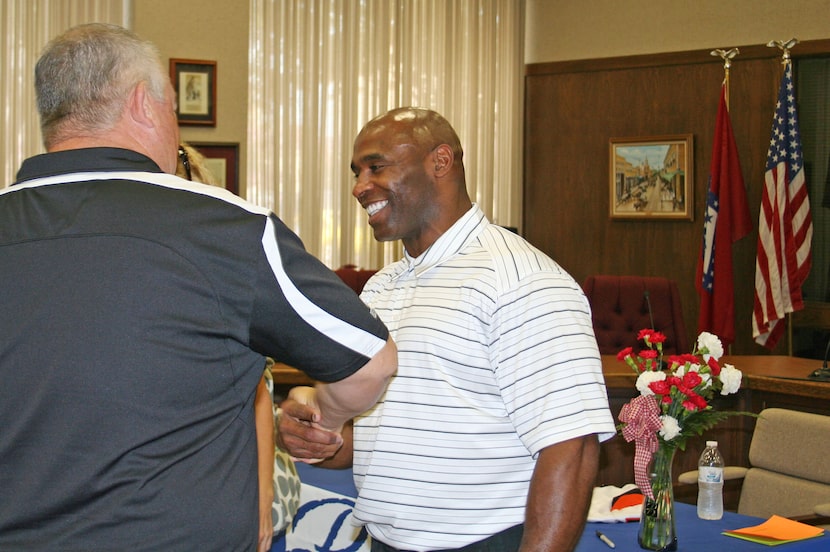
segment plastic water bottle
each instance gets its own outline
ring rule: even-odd
[[[697,514],[700,519],[711,520],[718,520],[722,518],[723,512],[723,471],[724,463],[723,458],[719,450],[717,441],[706,441],[706,447],[700,457],[698,465],[698,487]]]

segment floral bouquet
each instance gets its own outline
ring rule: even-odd
[[[663,357],[663,345],[667,336],[652,329],[642,329],[637,338],[645,343],[646,348],[636,353],[629,347],[619,352],[617,358],[630,366],[638,375],[635,388],[641,393],[621,409],[618,428],[626,441],[635,441],[635,457],[634,464],[635,482],[647,498],[641,520],[640,545],[655,550],[673,550],[675,546],[671,465],[676,450],[685,450],[687,438],[702,433],[730,415],[743,413],[713,410],[710,402],[716,393],[723,395],[736,393],[741,386],[742,372],[729,364],[720,364],[719,360],[723,354],[723,347],[718,337],[704,331],[698,338],[694,351],[688,354],[670,355],[666,362]]]

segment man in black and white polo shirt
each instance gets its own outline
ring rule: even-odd
[[[356,181],[352,193],[365,209],[377,240],[402,240],[406,257],[380,270],[367,284],[360,296],[388,326],[398,346],[399,368],[380,403],[354,421],[353,437],[339,449],[327,444],[331,436],[298,423],[313,411],[302,404],[314,402],[313,389],[299,389],[286,404],[280,430],[285,445],[308,458],[327,458],[322,465],[341,466],[352,462],[359,495],[354,511],[355,520],[366,525],[373,538],[372,552],[455,550],[490,552],[572,550],[581,535],[598,466],[599,442],[614,434],[588,303],[578,284],[555,262],[515,234],[492,224],[468,196],[460,141],[448,121],[433,111],[402,107],[368,122],[356,139],[351,165]]]
[[[267,355],[297,367],[320,381],[321,422],[333,430],[375,403],[396,366],[395,348],[384,326],[339,278],[305,251],[299,239],[272,214],[223,190],[174,177],[179,139],[173,90],[155,47],[120,27],[96,24],[73,28],[49,44],[36,67],[36,90],[46,153],[24,161],[16,183],[0,192],[0,336],[0,550],[255,551],[258,533],[257,463],[253,403]]]

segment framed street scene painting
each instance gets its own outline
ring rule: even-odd
[[[694,183],[692,162],[693,134],[683,134],[650,137],[614,138],[610,140],[609,172],[610,218],[627,219],[646,219],[693,220]]]

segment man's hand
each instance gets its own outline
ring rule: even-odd
[[[321,428],[317,423],[321,416],[316,404],[316,394],[314,389],[309,387],[295,387],[290,391],[289,396],[280,406],[281,413],[279,419],[277,434],[277,442],[279,447],[289,452],[296,460],[309,463],[315,463],[334,456],[343,444],[343,439],[340,433]]]

